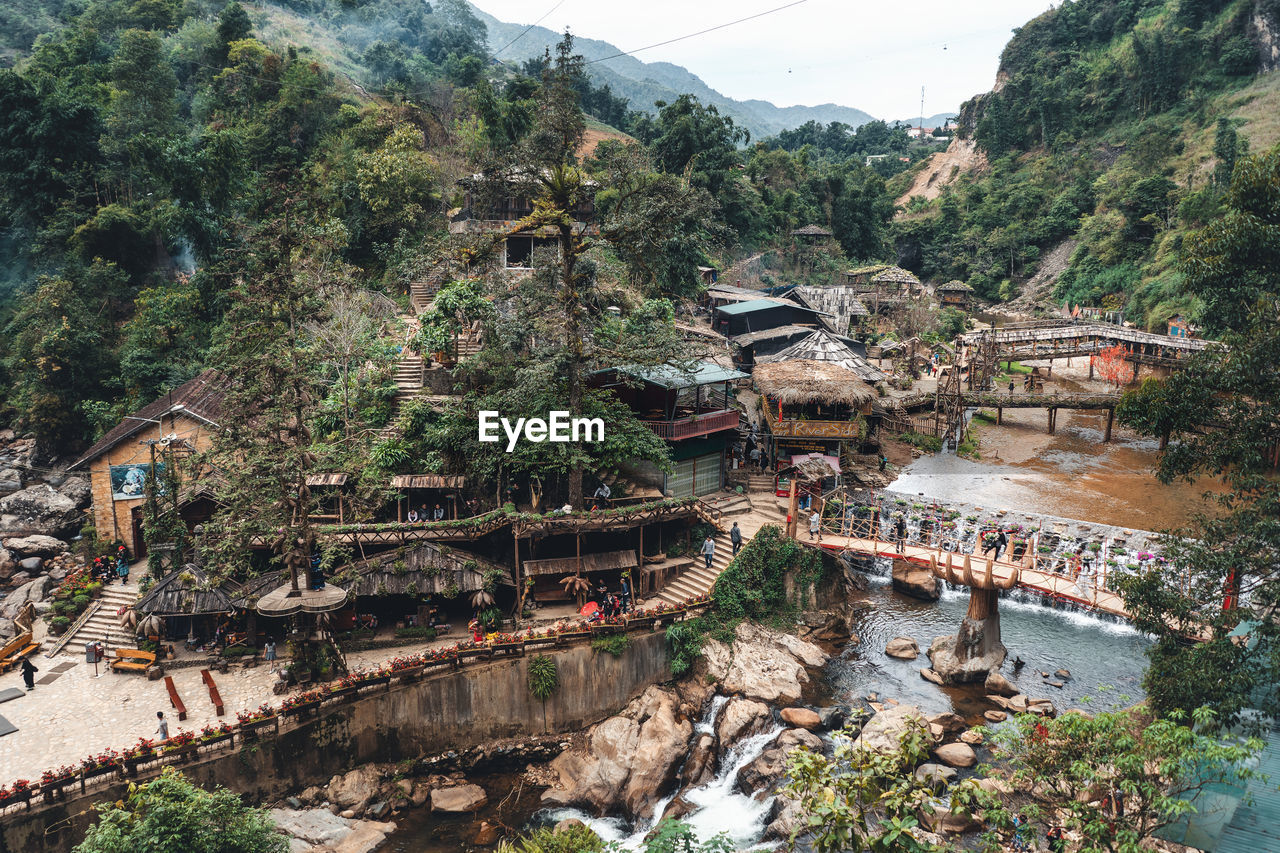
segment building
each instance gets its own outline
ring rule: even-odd
[[[810,325],[816,327],[822,313],[788,300],[762,298],[718,306],[713,313],[713,329],[730,337],[788,325]]]
[[[550,226],[516,232],[521,220],[531,215],[534,209],[528,182],[520,180],[520,176],[505,178],[493,178],[477,174],[458,181],[465,189],[463,205],[450,213],[449,230],[451,234],[505,234],[494,261],[513,273],[532,271],[534,253],[539,249],[557,247],[557,232]],[[597,233],[594,205],[590,194],[572,213],[574,230],[583,233]]]
[[[851,370],[864,382],[871,384],[888,379],[884,372],[870,363],[850,346],[848,340],[819,329],[787,347],[775,353],[758,357],[757,363],[762,364],[800,360],[829,363]]]
[[[160,469],[172,455],[169,451],[196,452],[208,449],[221,417],[223,399],[228,383],[223,375],[213,370],[207,371],[126,417],[108,432],[71,466],[71,470],[87,468],[90,474],[93,518],[100,539],[121,541],[137,557],[146,553],[142,535],[145,478],[153,462]]]
[[[924,286],[914,274],[900,267],[882,264],[866,266],[845,272],[846,283],[856,297],[873,313],[879,313],[882,308],[892,308],[919,297],[924,291]]]
[[[1189,338],[1195,337],[1198,330],[1196,326],[1183,316],[1179,314],[1170,318],[1168,322],[1168,329],[1167,334],[1172,337]]]
[[[829,329],[838,335],[847,335],[852,334],[861,327],[864,318],[870,316],[870,311],[860,299],[861,293],[854,287],[847,285],[834,285],[825,287],[807,286],[797,286],[792,293],[801,304],[824,313],[823,319]]]
[[[748,374],[710,362],[700,362],[690,374],[672,366],[608,370],[593,375],[591,385],[608,389],[638,415],[642,423],[670,445],[673,469],[669,474],[648,463],[637,463],[628,473],[631,478],[657,489],[665,496],[676,498],[699,496],[719,491],[725,482],[726,451],[736,439],[740,414],[733,397],[732,384]]]
[[[761,396],[761,406],[778,456],[816,452],[840,457],[846,449],[856,452],[870,429],[866,419],[873,414],[873,404],[879,394],[853,370],[834,362],[809,359],[794,359],[756,365],[753,375],[754,383]]]
[[[817,245],[823,244],[832,240],[833,234],[830,230],[814,224],[810,224],[793,230],[791,233],[798,243]]]
[[[969,309],[973,292],[973,288],[965,283],[958,280],[953,280],[945,284],[937,286],[936,291],[942,308],[954,308],[965,311]]]

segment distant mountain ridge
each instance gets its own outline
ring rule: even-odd
[[[862,110],[830,103],[813,106],[780,107],[763,100],[740,101],[721,94],[685,68],[668,62],[645,63],[630,55],[591,64],[588,70],[596,85],[608,84],[615,94],[629,99],[633,110],[655,113],[654,101],[672,102],[681,94],[692,94],[705,104],[712,104],[750,132],[753,139],[771,136],[782,130],[801,126],[811,120],[826,124],[837,121],[856,127],[876,118]],[[539,55],[559,42],[563,34],[539,26],[532,29],[498,57],[501,61],[516,62]],[[519,37],[528,25],[504,23],[473,5],[472,12],[487,26],[489,46],[496,51]],[[574,46],[588,61],[599,60],[622,52],[616,45],[574,34]]]

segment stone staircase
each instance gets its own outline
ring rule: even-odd
[[[131,629],[119,626],[118,608],[131,605],[138,600],[139,589],[136,579],[146,572],[146,562],[142,562],[131,570],[131,582],[123,586],[116,582],[105,586],[96,601],[100,605],[96,612],[81,626],[64,646],[61,653],[76,656],[84,656],[84,643],[105,640],[108,648],[133,647],[137,641]]]
[[[411,396],[421,391],[423,380],[423,360],[420,356],[406,351],[401,357],[396,367],[395,378],[399,396]]]
[[[677,604],[689,598],[706,594],[710,592],[719,576],[728,566],[732,560],[732,547],[728,533],[724,532],[715,537],[715,550],[710,568],[705,567],[705,558],[700,554],[695,555],[695,564],[666,585],[658,594],[659,599],[668,603]],[[744,546],[748,538],[744,533]]]
[[[722,492],[715,495],[705,496],[701,499],[704,503],[717,510],[726,516],[730,516],[750,512],[752,508],[752,502],[747,494],[738,494],[730,492]]]

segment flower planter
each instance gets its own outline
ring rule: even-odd
[[[202,739],[198,742],[200,746],[213,746],[234,739],[234,732],[227,732],[221,734],[209,736]]]
[[[286,717],[296,717],[301,718],[309,715],[318,709],[321,703],[322,699],[316,699],[310,701],[299,703],[287,708],[282,708],[280,712],[281,716]]]
[[[117,773],[122,769],[120,763],[110,763],[112,764],[99,765],[92,768],[86,768],[81,770],[82,779],[86,782]]]
[[[161,752],[161,757],[168,760],[173,763],[187,763],[194,759],[197,753],[199,743],[193,742],[179,746],[164,748]]]
[[[591,630],[573,630],[561,632],[559,635],[560,640],[566,643],[587,639],[591,637]]]
[[[656,616],[643,616],[634,618],[628,617],[626,621],[626,627],[629,629],[636,629],[641,630],[648,629],[652,629],[658,617]]]
[[[336,689],[328,692],[322,701],[331,701],[340,700],[353,695],[359,692],[360,688],[365,683],[360,683]]]

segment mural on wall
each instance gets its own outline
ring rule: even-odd
[[[136,500],[145,497],[146,476],[150,463],[115,465],[110,466],[110,475],[112,500]],[[164,463],[156,462],[155,467],[157,495],[164,495]]]

